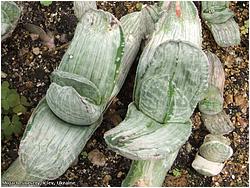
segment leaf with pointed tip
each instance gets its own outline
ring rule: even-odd
[[[118,74],[115,87],[111,95],[111,98],[118,94],[122,86],[126,76],[133,62],[137,55],[140,48],[140,44],[145,34],[145,30],[143,24],[142,25],[143,20],[143,16],[141,12],[136,12],[128,14],[121,18],[121,26],[122,26],[125,38],[125,46],[124,53],[122,57],[121,63]]]

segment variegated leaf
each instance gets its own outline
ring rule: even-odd
[[[180,148],[186,141],[191,133],[192,126],[190,121],[186,122],[187,123],[168,122],[165,124],[161,124],[155,121],[138,110],[133,103],[129,105],[129,109],[126,117],[124,121],[119,125],[113,129],[105,133],[104,137],[109,147],[113,150],[128,158],[136,160],[157,159],[162,159],[166,157]]]
[[[17,158],[5,172],[1,177],[1,185],[5,187],[6,186],[13,186],[8,182],[13,182],[13,180],[15,180],[14,183],[15,182],[14,186],[19,186],[20,187],[24,186],[23,180],[25,180],[27,182],[31,182],[34,184],[28,185],[24,185],[27,186],[32,186],[32,187],[36,186],[40,186],[43,180],[37,177],[32,176],[28,174],[27,173],[23,168],[19,160],[21,159],[19,158]],[[20,176],[16,176],[17,173]]]
[[[223,95],[224,88],[225,76],[224,69],[222,64],[219,58],[214,54],[208,51],[204,52],[206,53],[209,63],[209,73],[210,71],[209,75],[210,79],[209,80],[209,84],[213,85],[219,89],[222,97]]]
[[[221,1],[210,1],[212,2],[203,1],[202,4],[202,17],[207,25],[211,31],[216,42],[219,46],[224,47],[232,46],[240,44],[240,33],[238,24],[237,24],[233,18],[234,14],[233,13],[228,7],[229,2]]]
[[[214,115],[221,112],[223,109],[223,104],[224,100],[223,97],[220,92],[219,88],[216,87],[210,84],[208,89],[207,90],[203,100],[199,102],[199,109],[202,113],[210,115]]]
[[[97,9],[96,2],[94,1],[74,1],[74,7],[73,5],[74,11],[74,13],[79,20],[80,20],[83,15],[90,9]]]
[[[165,159],[157,160],[141,160],[133,161],[131,165],[130,169],[126,177],[123,181],[122,183],[122,187],[127,187],[131,186],[136,187],[153,187],[151,186],[157,187],[161,187],[164,180],[167,172],[171,167],[178,153],[178,149],[177,151],[168,155]]]
[[[153,57],[157,47],[161,44],[169,40],[176,40],[187,41],[198,47],[201,47],[202,38],[201,35],[201,25],[197,10],[196,11],[195,5],[191,2],[180,2],[182,13],[180,17],[176,17],[175,2],[170,2],[167,7],[165,7],[166,10],[162,16],[156,24],[156,31],[152,35],[151,40],[149,41],[142,54],[138,65],[135,82],[135,88],[139,88],[141,83],[141,79],[145,73],[147,68],[151,63]],[[134,89],[134,99],[138,104],[136,97],[139,96],[139,89]],[[206,76],[208,70],[203,70]]]
[[[100,123],[101,119],[97,122],[86,128],[81,127],[77,126],[71,125],[61,120],[55,116],[48,106],[46,101],[44,98],[39,104],[36,109],[33,113],[29,121],[25,132],[20,144],[19,151],[19,159],[22,167],[28,175],[36,177],[43,179],[54,179],[58,177],[64,173],[75,160],[78,156],[86,143],[92,134],[96,129]]]
[[[219,113],[214,115],[210,115],[202,113],[201,117],[203,122],[205,126],[209,131],[210,133],[215,134],[227,134],[233,131],[235,127],[234,126],[228,116],[224,111],[222,111]]]
[[[144,113],[155,120],[161,123],[166,123],[167,121],[184,122],[191,116],[197,104],[201,99],[205,90],[207,89],[208,71],[208,62],[205,54],[198,48],[187,42],[175,41],[170,41],[163,43],[157,47],[151,61],[146,68],[145,72],[141,77],[140,85],[138,84],[136,88],[136,94],[135,99],[137,107]]]
[[[99,10],[90,9],[82,17],[76,28],[74,37],[69,48],[63,57],[57,72],[62,72],[61,76],[57,74],[56,81],[60,85],[52,84],[46,94],[46,99],[52,111],[60,118],[71,124],[82,125],[90,125],[98,120],[110,99],[112,92],[113,92],[120,69],[121,59],[124,52],[124,34],[120,25],[120,23],[114,16],[109,13]],[[88,93],[77,93],[83,85],[92,86],[82,90],[90,89]],[[96,91],[98,92],[93,96],[88,95]]]

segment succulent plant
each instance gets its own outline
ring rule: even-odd
[[[229,9],[229,1],[202,1],[202,17],[206,24],[209,28],[211,31],[216,42],[219,46],[224,47],[232,46],[240,44],[240,32],[238,24],[235,21],[233,17],[234,16],[233,12]]]
[[[161,5],[165,10],[156,24],[155,29],[150,39],[141,56],[137,70],[134,91],[134,102],[129,105],[128,111],[125,120],[116,127],[105,133],[104,137],[109,147],[120,154],[136,161],[133,162],[127,178],[123,181],[123,186],[161,186],[167,172],[173,163],[181,146],[185,143],[191,133],[191,129],[192,125],[189,119],[193,112],[197,104],[203,97],[207,89],[208,77],[208,61],[206,55],[201,49],[201,26],[197,10],[192,2],[171,2]]]
[[[19,18],[21,14],[21,10],[14,2],[10,1],[1,1],[1,40],[3,40],[5,39],[12,33],[16,26]]]
[[[210,74],[209,87],[207,92],[210,92],[210,94],[205,96],[215,96],[213,97],[208,97],[204,99],[200,102],[199,107],[201,112],[201,117],[205,126],[211,134],[207,135],[204,140],[204,142],[199,149],[195,159],[192,164],[192,167],[198,172],[204,175],[208,176],[212,176],[216,175],[220,173],[224,166],[224,162],[232,156],[233,152],[232,148],[230,146],[230,140],[222,135],[227,134],[234,130],[234,127],[226,113],[223,110],[223,93],[225,77],[224,70],[220,61],[218,57],[214,54],[208,51],[206,53],[210,64]],[[203,101],[206,100],[208,104],[214,104],[215,98],[219,100],[220,106],[216,105],[212,105],[209,107],[205,106]]]
[[[110,13],[90,7],[90,3],[86,3],[87,9],[82,9],[86,2],[78,2],[74,4],[75,8],[76,14],[79,20],[74,37],[58,68],[52,73],[51,78],[52,83],[49,88],[44,99],[38,105],[31,116],[20,144],[19,153],[19,158],[11,166],[2,177],[2,181],[10,181],[25,182],[27,180],[33,180],[39,183],[45,179],[54,179],[62,175],[77,158],[87,141],[102,121],[102,115],[107,107],[115,96],[119,91],[125,79],[129,69],[135,58],[139,49],[142,38],[145,36],[145,28],[141,26],[142,20],[142,14],[138,12],[127,15],[122,18],[120,22]]]

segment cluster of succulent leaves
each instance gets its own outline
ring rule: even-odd
[[[21,128],[22,124],[20,120],[19,115],[20,115],[26,112],[26,107],[31,105],[27,102],[27,99],[23,96],[21,96],[17,93],[16,89],[12,89],[8,88],[10,87],[9,82],[5,81],[1,84],[1,105],[2,115],[1,113],[2,119],[2,125],[1,129],[2,129],[1,135],[2,133],[2,138],[4,138],[8,139],[13,133],[18,134],[21,132]]]
[[[249,24],[249,20],[245,20],[247,21],[244,21],[244,25],[241,27],[240,28],[241,34],[245,35],[248,34]]]

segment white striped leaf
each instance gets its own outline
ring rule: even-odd
[[[11,168],[3,175],[9,177],[7,181],[21,181],[22,185],[26,185],[25,180],[36,181],[42,179],[53,179],[57,178],[64,173],[69,166],[76,160],[83,147],[100,123],[100,121],[90,126],[80,127],[69,124],[56,117],[44,100],[41,102],[33,113],[29,121],[20,146],[19,157],[21,164],[17,163],[12,164]],[[98,103],[100,94],[99,89],[95,83],[80,75],[76,76],[76,74],[71,72],[66,72],[60,69],[53,73],[52,81],[59,86],[64,86],[73,89],[70,85],[74,86],[75,91],[91,100],[93,104]],[[137,21],[138,24],[133,25],[134,20],[131,16],[129,21],[127,19],[127,23],[122,26],[124,30],[127,33],[134,31],[136,36],[144,35],[143,31],[139,29],[139,21]],[[123,82],[126,77],[127,71],[120,70],[118,74],[116,80],[117,88],[112,91],[113,98],[117,93]],[[135,54],[135,51],[125,50],[124,58],[120,69],[127,69],[126,65],[130,66],[134,56],[129,53]],[[131,47],[136,50],[134,46],[138,46],[140,42],[139,40],[132,40],[126,39],[127,42],[132,42],[128,45],[125,44],[125,48]],[[75,35],[79,38],[84,37],[85,33],[79,34],[80,29],[77,29]],[[73,39],[72,43],[79,49],[78,43]],[[82,66],[85,66],[84,61],[80,58],[77,60],[82,62]],[[89,56],[85,58],[93,59],[94,56]],[[109,49],[107,48],[105,53],[109,53]],[[89,41],[95,44],[97,41]],[[65,59],[63,63],[68,63]],[[87,47],[91,44],[88,42]],[[107,105],[111,102],[108,100]],[[143,33],[136,33],[135,33],[140,31]],[[69,53],[65,58],[69,57]],[[117,67],[115,63],[113,66]],[[115,82],[113,78],[112,83]],[[112,97],[108,97],[112,100]],[[84,26],[79,26],[80,28]],[[120,74],[125,74],[121,76]]]
[[[48,106],[46,101],[44,98],[39,104],[32,114],[20,144],[19,151],[19,156],[21,164],[27,174],[31,176],[37,177],[43,179],[54,179],[58,177],[64,173],[79,155],[82,149],[92,134],[96,129],[100,123],[101,119],[87,128],[71,125],[61,120],[55,116]]]
[[[73,5],[74,11],[74,13],[76,17],[80,20],[83,15],[90,9],[97,9],[96,2],[94,1],[74,1],[74,7]]]
[[[199,109],[202,113],[210,115],[214,115],[222,111],[223,109],[223,104],[224,100],[223,97],[220,92],[219,88],[215,87],[215,86],[210,84],[208,89],[207,90],[203,100],[199,102]]]
[[[238,24],[237,24],[233,18],[234,15],[232,11],[228,8],[229,4],[229,2],[221,1],[222,2],[217,1],[213,1],[209,2],[203,1],[202,4],[202,17],[207,25],[211,31],[216,42],[219,46],[224,47],[232,46],[240,44],[240,33]]]
[[[155,52],[157,47],[161,44],[167,41],[172,40],[176,40],[187,41],[200,48],[201,48],[202,37],[201,36],[201,25],[197,10],[192,2],[180,2],[180,6],[182,7],[182,13],[180,17],[176,17],[175,2],[170,2],[165,9],[167,9],[159,20],[156,24],[156,31],[152,35],[151,39],[143,51],[138,65],[135,82],[134,99],[138,105],[138,98],[140,90],[140,86],[142,79],[142,77],[146,71],[146,70],[150,65]],[[204,72],[204,76],[207,75],[208,70],[201,70]]]
[[[213,85],[218,88],[219,88],[221,95],[223,96],[224,87],[225,77],[224,69],[222,64],[219,58],[214,54],[208,51],[204,52],[206,53],[209,63],[209,75],[210,79],[209,80],[209,84]]]
[[[217,134],[227,134],[233,131],[235,127],[234,126],[228,116],[225,112],[226,111],[221,111],[220,113],[212,115],[210,115],[202,113],[201,118],[205,126],[208,130],[211,133],[216,135]]]
[[[108,145],[111,149],[128,158],[136,160],[158,159],[162,159],[166,157],[170,154],[178,150],[186,141],[191,133],[192,126],[190,121],[185,122],[187,123],[168,122],[165,124],[161,124],[155,121],[151,118],[145,115],[137,109],[133,102],[129,107],[127,115],[125,119],[121,124],[116,127],[105,133],[104,137]]]
[[[178,151],[177,149],[177,151],[168,155],[165,159],[157,160],[137,160],[132,162],[131,167],[126,177],[123,181],[122,183],[122,187],[153,187],[151,186],[157,187],[161,187],[166,175],[168,171],[171,167],[174,162],[175,158],[177,157]]]
[[[136,106],[144,113],[155,120],[161,123],[166,123],[167,121],[184,122],[191,116],[197,104],[203,96],[204,91],[207,89],[208,69],[208,64],[206,56],[200,49],[187,42],[175,41],[168,41],[163,43],[157,47],[155,52],[144,73],[141,77],[140,85],[138,84],[136,88],[138,95],[135,96]]]
[[[60,118],[69,123],[80,125],[90,125],[98,120],[110,98],[115,86],[117,77],[120,70],[120,65],[124,47],[124,37],[122,29],[118,20],[114,16],[109,13],[99,10],[90,9],[82,17],[76,28],[74,37],[69,48],[63,57],[58,69],[63,74],[56,76],[58,84],[51,84],[49,89],[46,95],[46,99],[52,111]],[[83,86],[83,82],[85,86],[92,86],[82,90],[88,89],[90,91],[78,93],[79,89]],[[91,96],[89,95],[97,90],[95,95]]]

